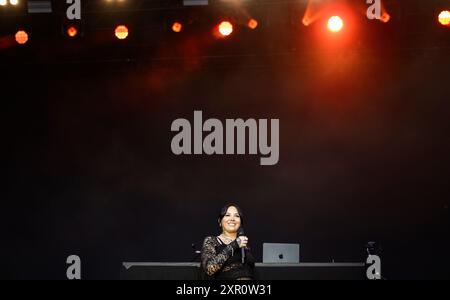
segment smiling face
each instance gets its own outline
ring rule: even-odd
[[[224,217],[222,218],[221,223],[222,230],[226,233],[230,233],[232,234],[237,232],[241,225],[241,217],[236,207],[232,206],[230,206],[227,211]]]

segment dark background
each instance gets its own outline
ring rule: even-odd
[[[191,9],[175,9],[171,1],[160,1],[155,7],[167,7],[162,10],[143,9],[144,14],[125,12],[136,33],[123,43],[105,37],[113,25],[114,14],[96,14],[88,9],[84,20],[85,36],[77,41],[67,41],[60,35],[61,19],[58,15],[34,18],[1,15],[2,38],[23,20],[33,29],[33,39],[25,47],[13,46],[0,48],[1,81],[3,178],[1,220],[1,279],[65,279],[67,255],[77,254],[82,260],[83,279],[118,279],[122,261],[190,261],[193,257],[192,242],[199,248],[205,235],[218,234],[216,219],[220,207],[229,202],[237,202],[245,212],[245,227],[257,259],[262,260],[262,242],[300,243],[302,262],[360,262],[366,259],[365,243],[374,239],[382,245],[382,272],[387,279],[420,279],[449,278],[449,185],[449,103],[450,30],[437,25],[435,15],[445,1],[398,1],[389,6],[394,17],[388,24],[370,22],[361,15],[354,15],[347,32],[340,37],[330,37],[320,21],[307,28],[297,24],[305,7],[294,9],[288,4],[275,3],[247,8],[265,23],[255,33],[242,28],[228,41],[217,41],[210,37],[207,24],[222,11],[219,6]],[[170,124],[177,118],[193,119],[193,110],[202,110],[205,118],[280,118],[280,163],[271,167],[259,166],[259,156],[176,156],[172,154]],[[192,29],[179,36],[170,34],[164,27],[175,13],[194,19]]]

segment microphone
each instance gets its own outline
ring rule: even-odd
[[[246,235],[244,233],[244,229],[241,227],[240,227],[237,233],[237,235],[238,237]],[[244,264],[245,260],[245,247],[243,247],[241,248],[242,258],[242,264]]]

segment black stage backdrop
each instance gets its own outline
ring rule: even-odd
[[[218,233],[216,218],[220,207],[227,202],[236,202],[244,209],[246,230],[257,259],[262,260],[262,242],[300,243],[302,262],[356,262],[365,260],[365,243],[373,239],[382,245],[383,275],[389,279],[415,278],[449,278],[449,175],[450,169],[449,124],[450,101],[448,85],[450,59],[448,48],[384,51],[385,43],[372,51],[320,49],[304,55],[277,52],[273,55],[223,57],[169,61],[100,59],[88,62],[21,63],[4,61],[1,75],[3,172],[2,207],[1,277],[18,279],[39,278],[65,279],[67,256],[74,254],[81,256],[83,279],[118,278],[122,261],[192,261],[193,255],[192,242],[200,247],[204,236]],[[280,162],[275,166],[260,166],[258,156],[175,156],[171,151],[171,122],[182,117],[193,121],[194,110],[202,110],[205,118],[280,118]]]

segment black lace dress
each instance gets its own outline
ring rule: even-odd
[[[202,269],[206,278],[207,279],[230,280],[254,279],[254,267],[255,261],[249,249],[245,249],[245,260],[243,265],[242,260],[242,253],[236,241],[234,241],[227,245],[224,243],[217,237],[210,236],[205,239],[203,245],[201,259]]]

